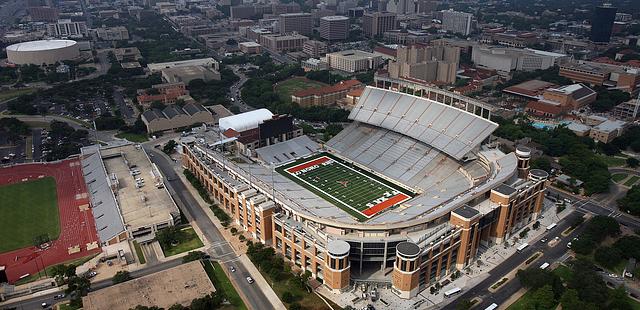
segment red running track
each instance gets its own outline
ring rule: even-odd
[[[99,243],[94,219],[90,208],[82,212],[78,207],[90,203],[82,172],[80,159],[69,159],[60,162],[50,163],[24,164],[0,169],[0,185],[19,183],[25,179],[32,180],[37,179],[42,176],[49,176],[54,177],[56,184],[60,222],[60,235],[47,249],[41,250],[33,246],[0,254],[0,266],[5,266],[8,279],[11,284],[16,281],[23,275],[36,273],[45,267],[76,259],[92,254],[101,252],[100,248],[93,249],[88,251],[86,244],[94,242]],[[68,247],[79,246],[80,252],[68,255]]]

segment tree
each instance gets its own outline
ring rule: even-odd
[[[82,297],[87,295],[91,284],[88,278],[83,277],[71,276],[67,282],[68,285],[65,293],[71,297],[71,305],[77,307],[82,307]]]
[[[289,309],[290,310],[302,310],[302,306],[298,303],[297,302],[295,303],[290,304]]]
[[[185,263],[189,262],[203,259],[206,255],[207,254],[201,251],[190,251],[187,255],[182,258],[182,262]]]
[[[177,144],[175,140],[169,140],[163,147],[163,152],[169,155],[173,154],[175,152],[175,148]]]
[[[622,259],[622,254],[617,247],[611,247],[603,246],[605,247],[600,247],[595,251],[594,256],[595,261],[602,266],[609,269],[617,265]]]
[[[640,186],[635,185],[627,192],[625,196],[617,201],[617,203],[620,209],[629,213],[633,215],[640,215]]]
[[[337,135],[343,128],[340,124],[329,124],[325,129],[324,136],[324,140],[326,141],[330,140],[333,136]]]
[[[470,299],[461,299],[456,305],[456,310],[467,310],[472,308],[473,304]]]
[[[624,258],[636,258],[636,260],[640,260],[640,237],[634,235],[629,236],[624,236],[617,240],[614,244],[614,246]]]
[[[531,168],[536,169],[540,169],[549,172],[551,171],[551,163],[547,157],[541,157],[535,159],[531,161]]]
[[[608,309],[625,310],[630,310],[634,309],[629,302],[629,298],[624,285],[620,285],[611,292],[610,303],[609,301]]]
[[[541,310],[554,309],[557,303],[554,297],[554,293],[550,285],[547,285],[535,290],[532,295],[530,299],[530,304],[525,308],[530,309]]]
[[[517,276],[523,286],[533,290],[541,288],[546,285],[550,285],[553,290],[555,296],[558,298],[561,296],[564,291],[564,287],[561,279],[555,274],[547,270],[543,270],[538,268],[529,268],[531,269],[520,270],[517,272]]]
[[[632,167],[630,168],[635,168],[639,166],[640,164],[640,160],[637,159],[633,157],[628,157],[626,161],[627,166]]]
[[[565,291],[560,300],[561,305],[563,310],[583,310],[584,305],[583,304],[578,295],[577,291],[574,289],[569,289]]]
[[[112,282],[115,284],[122,283],[131,280],[132,278],[129,272],[124,270],[122,271],[118,271],[112,278]]]
[[[290,303],[294,301],[294,296],[288,291],[286,291],[282,293],[281,297],[282,301],[286,303]]]
[[[181,242],[185,237],[184,233],[179,227],[171,226],[166,228],[159,230],[156,236],[156,240],[164,247],[170,247],[174,244]]]

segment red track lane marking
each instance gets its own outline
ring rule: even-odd
[[[291,168],[286,169],[287,172],[292,173],[302,170],[306,168],[321,164],[329,160],[330,159],[326,157],[322,157],[312,161],[295,166]]]
[[[410,197],[404,194],[398,194],[384,201],[365,210],[361,212],[370,217],[379,212],[398,203],[399,203],[404,200],[410,198]]]

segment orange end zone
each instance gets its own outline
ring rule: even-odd
[[[312,161],[295,166],[285,170],[288,171],[286,172],[293,173],[302,170],[306,168],[321,164],[329,160],[329,158],[327,157],[322,157]]]
[[[362,213],[369,217],[373,216],[374,215],[379,212],[384,210],[409,198],[411,198],[410,197],[404,194],[398,194],[374,206],[362,211]]]

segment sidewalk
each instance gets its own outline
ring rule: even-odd
[[[260,272],[245,254],[239,256],[239,260],[241,264],[243,264],[251,275],[255,282],[260,288],[263,292],[274,309],[279,309],[286,310],[285,306],[267,282]]]

